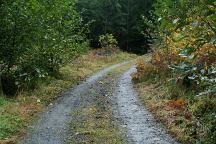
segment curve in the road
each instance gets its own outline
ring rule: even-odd
[[[168,135],[163,127],[160,123],[156,122],[152,116],[141,104],[138,99],[137,94],[133,88],[131,74],[137,70],[133,68],[132,68],[121,76],[118,81],[119,81],[118,86],[114,95],[117,105],[117,112],[127,130],[127,134],[129,138],[129,143],[142,144],[177,144],[177,142]]]
[[[80,103],[81,99],[84,95],[88,95],[89,90],[90,90],[92,85],[93,85],[100,80],[109,72],[115,68],[120,67],[128,62],[125,62],[120,64],[114,65],[103,70],[88,78],[83,82],[81,84],[70,90],[55,102],[52,106],[48,107],[46,111],[41,114],[39,119],[34,125],[30,126],[31,130],[27,135],[20,143],[25,144],[61,144],[66,143],[69,128],[68,129],[68,124],[71,120],[71,112],[82,104]],[[116,109],[114,113],[116,116],[121,118],[124,126],[126,126],[129,143],[142,144],[177,144],[177,142],[173,139],[166,132],[162,125],[154,120],[150,113],[141,105],[137,97],[137,94],[133,88],[132,80],[130,75],[135,72],[135,68],[133,68],[123,74],[118,80],[118,86],[114,92],[113,97],[115,101],[116,105]]]

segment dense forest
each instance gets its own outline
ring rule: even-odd
[[[168,106],[178,110],[174,115],[179,117],[171,122],[163,122],[170,128],[170,132],[177,137],[177,140],[184,143],[201,143],[214,144],[216,140],[216,29],[216,4],[215,0],[135,0],[0,0],[0,94],[7,98],[16,97],[19,93],[32,91],[36,89],[41,82],[53,79],[59,80],[63,77],[60,69],[70,63],[78,61],[79,58],[92,50],[100,48],[104,48],[106,57],[113,51],[120,49],[128,53],[134,53],[138,55],[150,54],[150,60],[142,60],[137,63],[137,72],[133,74],[133,78],[134,82],[139,84],[145,82],[149,85],[154,84],[162,85],[166,95],[161,100],[161,104],[168,101]],[[97,59],[98,64],[101,59]]]
[[[112,33],[116,38],[119,42],[120,48],[129,52],[133,52],[138,54],[142,54],[146,53],[149,48],[149,45],[152,39],[148,32],[142,33],[140,32],[147,30],[148,27],[145,27],[143,23],[143,18],[144,16],[150,19],[150,11],[152,8],[153,1],[151,0],[100,0],[102,1],[96,0],[78,0],[77,8],[85,22],[90,22],[93,24],[89,27],[91,32],[88,36],[88,39],[90,39],[92,43],[91,43],[93,47],[98,47],[98,36],[104,34],[108,33]]]

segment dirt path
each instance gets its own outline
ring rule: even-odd
[[[112,138],[125,144],[126,142],[122,140],[121,134],[116,136],[119,132],[114,133],[117,129],[115,128],[116,124],[115,121],[117,120],[119,125],[121,125],[120,130],[125,130],[126,135],[128,143],[143,144],[175,144],[176,142],[167,134],[160,124],[157,123],[152,117],[147,110],[142,107],[137,98],[137,94],[133,89],[130,74],[136,70],[133,68],[126,72],[124,74],[117,78],[112,77],[113,80],[110,79],[110,76],[106,77],[107,74],[114,69],[127,63],[120,64],[117,64],[103,70],[88,78],[83,82],[81,84],[70,90],[66,93],[44,112],[40,115],[40,119],[35,124],[31,126],[29,133],[25,139],[20,143],[25,144],[62,144],[67,142],[71,139],[70,143],[75,144],[81,142],[93,143],[97,144],[106,143],[103,136],[101,140],[93,139],[89,142],[89,136],[92,132],[95,136],[97,133],[97,127],[100,135],[101,126],[104,126],[103,132],[109,135],[107,140],[112,140]],[[70,124],[75,120],[82,125],[74,125],[80,130],[86,120],[93,122],[86,126],[83,127],[84,132],[79,133],[70,131],[71,129]],[[77,110],[80,111],[82,115],[76,116],[71,113]],[[116,120],[113,120],[112,115],[115,115]],[[98,123],[102,118],[102,125]],[[92,127],[92,125],[96,125],[96,127]]]
[[[123,74],[119,79],[118,87],[116,88],[116,92],[114,95],[115,100],[117,104],[117,115],[121,118],[123,122],[123,128],[124,126],[127,130],[128,135],[129,139],[129,143],[142,144],[174,144],[178,143],[174,141],[166,132],[160,123],[156,122],[152,116],[141,104],[138,99],[137,94],[133,88],[133,86],[130,75],[136,70],[135,68],[131,68],[131,69]]]
[[[47,110],[40,115],[40,119],[34,125],[30,126],[30,130],[28,136],[20,143],[25,144],[63,144],[67,140],[68,130],[68,124],[71,120],[71,111],[77,107],[82,104],[80,99],[85,95],[88,95],[88,91],[92,85],[96,83],[98,81],[109,72],[115,68],[119,67],[127,63],[128,62],[125,62],[120,64],[114,65],[103,70],[88,78],[82,83],[76,87],[70,90],[66,93],[60,98],[51,106],[47,108]]]
[[[72,111],[72,120],[70,124],[71,129],[70,136],[68,140],[68,144],[127,144],[125,137],[121,134],[122,130],[119,129],[119,124],[118,120],[114,117],[112,109],[113,105],[111,98],[115,89],[117,85],[117,79],[118,79],[116,75],[109,74],[105,76],[99,81],[91,86],[89,90],[86,92],[87,94],[83,96],[80,100],[81,105]]]

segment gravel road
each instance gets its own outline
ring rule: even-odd
[[[86,80],[77,86],[67,92],[61,97],[55,101],[53,105],[48,107],[46,111],[39,115],[39,120],[31,126],[29,128],[29,132],[25,138],[19,143],[24,144],[64,144],[70,135],[69,132],[69,124],[72,119],[71,112],[79,107],[82,107],[89,103],[89,101],[95,101],[90,97],[94,97],[93,95],[88,97],[90,91],[96,91],[101,89],[94,88],[98,84],[100,80],[104,79],[107,74],[114,69],[126,64],[126,62],[120,64],[114,65],[103,70],[86,79]],[[177,144],[166,132],[162,125],[154,120],[150,113],[141,105],[137,97],[137,94],[133,88],[133,87],[130,75],[136,70],[133,68],[123,74],[116,80],[117,86],[113,84],[114,89],[106,90],[112,91],[113,97],[112,97],[114,105],[113,106],[113,113],[123,128],[120,130],[125,130],[124,134],[126,133],[129,143],[134,144]],[[104,87],[102,92],[106,91]],[[87,102],[83,102],[84,99]]]
[[[88,95],[88,91],[93,84],[94,84],[102,78],[109,72],[115,68],[117,68],[129,62],[125,62],[123,63],[114,65],[103,70],[86,79],[87,80],[83,82],[74,88],[70,90],[57,100],[55,101],[53,105],[48,107],[46,111],[41,114],[40,113],[39,119],[36,123],[29,127],[29,132],[25,138],[19,143],[23,144],[64,144],[67,139],[69,129],[68,124],[71,120],[71,111],[80,105],[80,100],[83,96]]]
[[[138,99],[138,96],[136,92],[133,88],[131,74],[137,70],[135,68],[131,68],[130,70],[126,72],[120,77],[118,81],[119,81],[118,86],[115,91],[114,98],[116,102],[117,108],[116,107],[117,113],[117,117],[120,117],[122,120],[122,126],[126,128],[129,141],[129,143],[138,144],[177,144],[177,142],[168,135],[162,125],[154,119],[152,115],[142,106]]]

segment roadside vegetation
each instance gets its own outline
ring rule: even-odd
[[[215,91],[216,85],[216,18],[215,20],[216,5],[215,1],[207,0],[201,0],[189,1],[185,0],[181,1],[173,1],[167,0],[161,1],[159,0],[154,3],[155,10],[151,14],[155,16],[155,20],[146,20],[145,24],[152,26],[152,31],[157,39],[150,60],[142,60],[137,63],[137,72],[132,76],[140,93],[140,97],[145,105],[154,113],[156,117],[162,121],[167,126],[169,130],[180,142],[185,143],[212,144],[216,142],[216,95]]]
[[[75,9],[75,2],[68,0],[60,1],[56,0],[48,2],[49,1],[37,1],[14,0],[10,1],[2,1],[0,7],[0,34],[1,32],[0,41],[1,50],[0,53],[0,74],[1,78],[0,85],[2,90],[5,95],[13,97],[20,91],[24,89],[34,89],[38,81],[42,80],[50,76],[54,77],[58,77],[60,68],[65,64],[71,61],[81,55],[87,52],[88,48],[88,42],[85,35],[85,31],[87,31],[88,27],[87,25],[83,23],[79,14]]]
[[[0,95],[0,143],[15,141],[16,137],[23,134],[23,129],[33,118],[35,113],[41,110],[49,101],[55,97],[66,88],[70,87],[72,83],[77,82],[79,78],[88,74],[87,72],[82,75],[76,74],[72,77],[69,75],[64,74],[64,72],[75,70],[75,66],[71,69],[67,64],[69,63],[78,57],[88,52],[88,40],[86,39],[85,32],[88,28],[87,24],[82,23],[80,15],[75,9],[75,1],[66,0],[62,1],[55,0],[51,1],[42,1],[32,0],[28,1],[22,0],[13,0],[9,1],[1,1],[0,4]],[[74,79],[74,81],[68,81]]]

